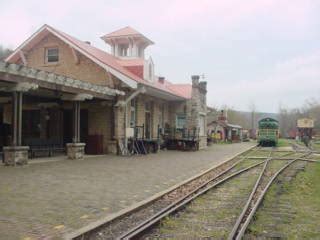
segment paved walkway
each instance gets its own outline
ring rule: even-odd
[[[64,234],[80,228],[87,224],[132,205],[189,178],[198,173],[221,162],[253,145],[253,143],[238,143],[240,144],[214,145],[204,150],[196,152],[188,152],[166,151],[145,156],[122,157],[112,156],[90,157],[81,161],[54,161],[29,165],[22,167],[8,167],[0,166],[0,239],[11,240],[20,239],[30,240],[35,239],[59,239]]]

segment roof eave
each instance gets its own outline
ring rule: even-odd
[[[152,96],[159,97],[164,99],[168,99],[166,98],[168,97],[172,99],[168,101],[184,101],[189,99],[184,97],[183,97],[179,95],[174,94],[164,90],[157,88],[154,86],[147,84],[139,83],[138,86],[144,86],[146,89],[146,94],[148,94]],[[158,94],[153,94],[155,93],[160,93]],[[152,91],[150,91],[151,90],[152,88]],[[149,88],[149,91],[148,90]]]

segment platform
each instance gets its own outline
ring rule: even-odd
[[[161,151],[159,153],[140,156],[125,157],[109,155],[91,157],[87,157],[83,160],[70,161],[65,158],[43,159],[21,167],[0,167],[0,239],[29,239],[57,239],[86,225],[138,203],[213,166],[217,165],[236,154],[245,150],[255,143],[239,143],[237,144],[213,145],[204,150],[195,152]]]

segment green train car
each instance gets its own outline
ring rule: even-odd
[[[258,123],[258,138],[257,136],[258,144],[261,146],[276,146],[278,142],[279,134],[279,122],[276,120],[272,118],[262,118]]]

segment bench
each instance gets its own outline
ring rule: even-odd
[[[29,138],[24,141],[24,145],[29,146],[29,158],[33,158],[40,155],[42,156],[46,156],[50,157],[54,155],[54,153],[60,152],[64,153],[65,151],[65,147],[64,149],[63,145],[59,139],[52,138],[52,139]]]

